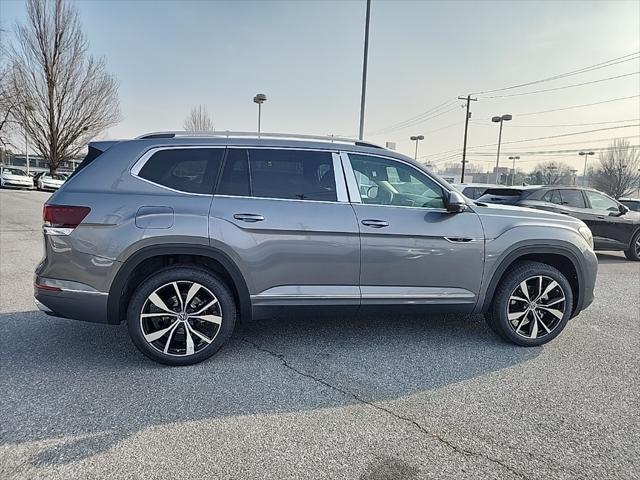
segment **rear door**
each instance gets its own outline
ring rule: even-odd
[[[359,304],[360,241],[354,209],[349,204],[338,153],[328,151],[279,148],[239,148],[229,147],[223,171],[212,205],[210,216],[210,244],[226,252],[240,269],[248,285],[254,307],[288,305]]]
[[[630,243],[632,234],[636,228],[632,220],[625,216],[620,214],[619,205],[615,200],[599,192],[588,190],[584,191],[587,201],[587,214],[586,218],[582,219],[589,227],[593,234],[596,247],[600,249],[612,248],[616,249],[621,248],[626,248]]]
[[[350,153],[342,155],[349,192],[357,217],[361,238],[361,270],[360,279],[362,304],[454,304],[472,308],[480,288],[484,259],[484,236],[480,220],[472,210],[456,214],[446,212],[444,202],[445,191],[442,186],[423,172],[408,163],[385,157]]]

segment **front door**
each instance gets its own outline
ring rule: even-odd
[[[601,193],[589,190],[584,190],[588,203],[585,218],[581,218],[590,228],[593,235],[596,248],[601,249],[611,248],[615,249],[624,248],[628,246],[635,228],[632,219],[624,215],[620,215],[619,205],[615,200]]]
[[[350,197],[356,213],[361,237],[361,262],[360,285],[363,305],[380,303],[419,304],[457,304],[472,309],[475,303],[482,279],[484,257],[484,233],[479,217],[471,210],[461,213],[448,213],[445,208],[445,189],[423,172],[408,163],[384,157],[349,153],[342,155]]]

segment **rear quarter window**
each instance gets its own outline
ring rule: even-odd
[[[157,184],[182,192],[202,194],[212,194],[224,152],[223,148],[186,148],[184,149],[171,149],[161,150],[152,155],[138,173],[139,177]]]

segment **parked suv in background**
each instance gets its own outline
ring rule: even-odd
[[[593,232],[595,250],[609,250],[624,251],[625,255],[629,260],[640,261],[640,213],[631,210],[626,206],[601,192],[593,189],[580,187],[553,185],[554,186],[501,187],[490,189],[477,200],[481,202],[496,203],[528,207],[550,211],[574,217],[583,221]]]
[[[308,316],[337,308],[343,317],[363,309],[419,307],[423,312],[484,312],[492,329],[507,341],[524,346],[542,345],[557,336],[569,320],[592,302],[597,266],[590,231],[581,221],[565,216],[513,207],[476,205],[409,157],[360,141],[262,134],[261,139],[225,132],[201,137],[175,133],[148,134],[135,140],[91,143],[86,160],[44,206],[45,257],[36,269],[35,294],[37,305],[48,314],[116,325],[125,319],[132,340],[143,353],[157,361],[173,365],[193,364],[213,355],[231,335],[238,320],[260,319],[282,308],[304,308]]]

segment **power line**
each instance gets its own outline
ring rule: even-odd
[[[455,100],[448,100],[436,106],[426,110],[415,116],[405,120],[391,124],[391,125],[376,130],[375,129],[373,133],[403,125],[407,123],[419,120],[425,116],[427,116],[439,110],[439,109],[447,107],[455,102]]]
[[[491,90],[487,90],[474,93],[479,95],[515,89],[523,87],[537,84],[584,73],[602,68],[604,68],[628,61],[634,60],[636,56],[640,53],[640,51],[636,51],[636,52],[585,67],[549,77],[515,85]]]
[[[399,125],[394,127],[389,127],[375,131],[369,134],[369,136],[375,136],[384,134],[388,134],[393,132],[406,129],[415,126],[446,114],[458,109],[459,108],[457,105],[444,111],[435,112],[427,116],[425,116],[409,123],[403,125]]]
[[[640,121],[640,118],[634,118],[632,119],[627,119],[611,121],[588,123],[566,124],[538,125],[510,125],[509,128],[550,128],[565,127],[584,126],[588,126],[619,123],[634,121]],[[493,124],[488,122],[470,122],[476,125],[487,126],[493,126]]]
[[[575,105],[554,109],[540,111],[520,113],[514,113],[513,115],[518,117],[534,115],[574,109],[588,107],[603,104],[640,97],[640,95],[632,95],[630,96],[620,97],[597,102]],[[485,119],[490,120],[490,117]]]
[[[482,98],[489,99],[504,98],[518,96],[528,95],[541,93],[561,90],[603,82],[617,79],[639,74],[640,70],[635,72],[629,73],[605,78],[601,79],[558,87],[552,88],[533,91],[509,94],[491,96],[481,97]]]
[[[609,142],[620,138],[625,139],[636,138],[640,138],[640,135],[630,135],[632,136],[618,137],[614,137],[576,141],[558,143],[550,144],[538,145],[540,146],[535,145],[520,147],[514,147],[517,148],[525,149],[529,148],[542,147],[559,146],[568,145],[583,144],[588,143],[588,144],[608,141]],[[495,156],[495,152],[472,152],[475,154],[490,155]]]

